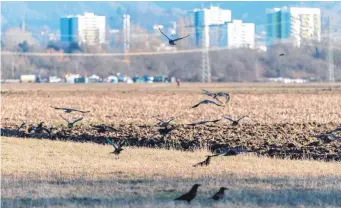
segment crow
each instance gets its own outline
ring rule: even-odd
[[[211,163],[210,162],[212,156],[207,156],[206,160],[205,160],[194,165],[192,166],[194,167],[201,166],[205,166],[203,165],[207,166]]]
[[[221,120],[222,119],[218,119],[214,120],[208,121],[207,120],[196,122],[188,124],[186,125],[193,126],[199,125],[203,124],[211,122],[211,123],[215,123]]]
[[[202,104],[212,104],[222,107],[222,105],[216,103],[216,102],[209,100],[204,100],[195,105],[190,108],[190,109],[195,108]]]
[[[213,98],[219,102],[222,103],[219,99],[218,97],[225,97],[226,101],[225,100],[226,105],[230,100],[230,95],[228,93],[222,92],[216,92],[218,93],[211,92],[207,90],[202,89],[203,93],[204,94],[205,94]]]
[[[169,44],[172,45],[176,45],[175,42],[175,41],[179,41],[180,40],[188,37],[190,35],[188,35],[184,37],[175,39],[171,39],[162,32],[160,28],[159,27],[160,32],[169,40]]]
[[[188,203],[188,204],[196,197],[197,193],[198,187],[202,185],[199,184],[194,184],[189,192],[184,194],[174,200],[180,200],[187,201]]]
[[[50,106],[50,107],[55,109],[58,110],[62,110],[66,113],[71,113],[73,111],[80,112],[84,114],[84,113],[88,113],[91,111],[85,111],[69,108],[61,108]]]
[[[165,121],[162,120],[158,118],[154,117],[152,117],[160,121],[157,125],[160,127],[167,127],[170,123],[172,121],[176,119],[176,117],[171,117],[169,120]]]
[[[224,118],[232,122],[232,124],[230,125],[234,126],[239,125],[239,121],[246,117],[248,117],[249,114],[246,115],[236,120],[234,120],[231,118],[223,116],[223,118]]]
[[[113,143],[110,139],[106,138],[107,142],[112,145],[115,149],[112,153],[111,151],[112,154],[119,155],[122,150],[125,150],[123,149],[122,149],[120,145],[117,145]]]
[[[72,128],[75,123],[80,121],[84,118],[79,118],[71,122],[65,118],[61,115],[60,115],[68,124],[68,128]]]
[[[18,131],[26,126],[26,122],[24,120],[21,125],[17,128],[17,132]]]
[[[225,195],[224,192],[225,190],[229,190],[227,189],[229,188],[221,187],[218,192],[214,194],[211,198],[212,199],[218,201],[216,200],[220,200],[223,199]]]
[[[44,123],[45,122],[41,122],[41,124],[40,122],[36,128],[34,125],[30,125],[30,126],[28,129],[29,134],[30,132],[33,131],[36,133],[41,133],[44,129],[43,125]]]

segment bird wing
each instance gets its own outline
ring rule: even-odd
[[[61,115],[59,116],[61,117],[68,123],[70,123],[68,120]]]
[[[168,36],[163,33],[159,27],[160,32],[169,40],[171,40]]]
[[[244,118],[247,117],[248,117],[249,114],[246,115],[238,119],[237,121],[239,121]]]
[[[84,117],[80,118],[79,118],[75,120],[72,122],[73,124],[82,120],[83,118]]]
[[[107,142],[113,146],[116,150],[120,150],[120,146],[117,145],[113,143],[110,139],[106,138]]]
[[[207,90],[202,89],[202,91],[205,91],[203,93],[209,96],[212,96],[213,94],[213,93]]]
[[[218,106],[223,106],[215,102],[210,100],[206,100],[206,103],[210,103]]]
[[[222,119],[218,119],[214,120],[208,121],[209,122],[215,123],[221,120]]]
[[[233,122],[235,121],[231,118],[223,116],[223,118],[224,118],[232,122]]]
[[[66,108],[62,108],[51,106],[50,107],[55,109],[58,110],[66,110]]]
[[[177,41],[188,37],[190,35],[187,35],[187,36],[175,39],[172,41]]]
[[[76,109],[69,109],[71,110],[83,113],[87,113],[91,111],[84,111]]]
[[[199,105],[203,103],[203,101],[202,101],[197,104],[191,107],[191,108],[195,108],[199,106]]]

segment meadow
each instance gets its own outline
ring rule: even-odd
[[[341,121],[341,84],[314,84],[292,85],[270,84],[214,84],[184,83],[178,88],[173,84],[118,85],[100,84],[77,85],[57,84],[3,84],[1,88],[1,176],[2,207],[214,207],[341,207],[341,163],[337,160],[327,162],[319,157],[315,161],[311,158],[292,159],[278,157],[283,151],[288,154],[304,151],[316,155],[332,155],[341,156],[339,141],[317,143],[313,135],[324,133],[340,125]],[[232,147],[242,145],[258,153],[274,147],[278,149],[278,153],[272,157],[251,153],[230,157],[215,157],[208,167],[192,167],[212,152],[210,148],[215,145]],[[141,140],[147,140],[158,132],[151,127],[157,123],[153,116],[165,119],[174,116],[180,116],[173,122],[180,127],[168,139],[157,136],[153,144],[142,145]],[[30,124],[36,124],[43,120],[47,126],[57,126],[58,130],[67,132],[52,139],[45,134],[37,135],[25,133],[18,134],[14,131],[23,120]],[[200,93],[201,89],[229,92],[232,100],[224,107],[204,105],[194,109],[188,108],[203,99],[210,98]],[[85,117],[72,129],[68,129],[59,115],[64,113],[55,110],[49,106],[68,107],[91,111],[87,114],[72,114],[71,117]],[[210,120],[228,116],[236,118],[249,113],[249,117],[242,121],[240,126],[232,127],[226,119],[214,124],[188,128],[186,124],[201,120]],[[178,196],[188,191],[194,183],[202,184],[195,199],[189,204],[172,200]],[[104,141],[103,137],[110,137],[116,142],[123,141],[124,149],[118,157],[109,153],[114,149]],[[92,129],[90,125],[103,123],[115,127],[118,131],[110,133],[98,133]],[[221,185],[228,188],[225,199],[217,202],[207,199],[218,190]],[[149,128],[139,128],[145,124]]]

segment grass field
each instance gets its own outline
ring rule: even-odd
[[[207,149],[197,149],[193,151],[184,151],[130,146],[125,149],[118,158],[109,153],[114,149],[110,146],[88,142],[84,143],[68,141],[51,141],[47,139],[21,138],[8,136],[1,138],[1,183],[2,207],[181,207],[341,207],[341,163],[306,160],[294,160],[270,158],[251,154],[232,157],[215,157],[209,166],[195,169],[192,165],[205,159],[205,156],[211,154]],[[70,132],[81,138],[86,130],[88,137],[110,136],[116,140],[131,137],[139,139],[151,136],[150,130],[138,130],[133,126],[147,124],[152,125],[156,123],[152,116],[163,118],[180,115],[174,124],[181,125],[200,120],[216,119],[224,115],[237,117],[250,113],[249,118],[244,120],[242,127],[230,127],[228,122],[219,123],[215,126],[206,126],[195,128],[180,128],[170,139],[187,141],[191,142],[194,137],[227,144],[264,145],[285,145],[289,142],[297,144],[297,148],[306,148],[313,140],[310,135],[330,130],[341,123],[341,85],[311,84],[301,85],[257,84],[184,84],[179,88],[171,84],[133,85],[122,85],[92,84],[86,85],[4,84],[1,88],[1,130],[13,129],[24,120],[28,123],[37,123],[44,120],[48,125],[58,126],[64,122],[59,116],[62,112],[55,111],[49,105],[76,108],[92,111]],[[216,91],[225,91],[231,93],[231,102],[224,107],[201,106],[194,110],[187,109],[201,100],[209,98],[201,94],[201,89]],[[98,135],[89,130],[89,124],[105,123],[124,127],[117,133]],[[202,184],[195,199],[189,204],[172,201],[178,196],[188,191],[194,183]],[[315,147],[331,154],[340,154],[340,142],[334,142]],[[226,198],[218,203],[207,199],[217,191],[221,185],[227,187]]]

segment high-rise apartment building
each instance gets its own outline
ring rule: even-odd
[[[60,19],[60,29],[61,41],[68,42],[75,42],[87,44],[91,45],[102,44],[106,42],[106,21],[105,16],[98,16],[93,13],[84,12],[84,15],[78,15],[74,16],[70,15]]]
[[[239,47],[254,48],[255,46],[255,24],[251,23],[243,23],[242,20],[233,20],[232,22],[227,24],[227,45],[231,48],[241,48]]]
[[[286,7],[281,8],[277,8],[267,9],[267,45],[270,46],[279,41],[287,40],[293,43],[294,45],[299,46],[306,40],[314,40],[321,41],[321,12],[319,8],[312,8]]]
[[[193,12],[194,16],[195,38],[196,42],[196,46],[200,47],[225,46],[227,45],[227,22],[231,22],[231,11],[222,9],[218,7],[212,6],[208,9],[195,9]]]

